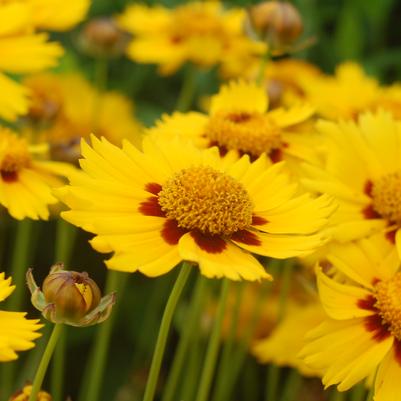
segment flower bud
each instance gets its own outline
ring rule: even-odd
[[[55,317],[60,320],[64,319],[79,320],[89,312],[99,305],[101,294],[99,289],[95,282],[90,278],[86,272],[80,273],[73,271],[60,270],[54,273],[50,273],[44,280],[42,288],[46,301],[55,305]]]
[[[302,19],[298,11],[294,6],[287,2],[275,1],[266,1],[251,7],[249,11],[249,16],[250,22],[253,28],[259,36],[267,41],[272,46],[273,50],[282,49],[292,44],[301,34],[303,30],[303,26]]]
[[[23,389],[17,392],[10,397],[8,401],[28,401],[32,390],[32,385],[25,385]],[[44,391],[39,391],[37,398],[35,401],[52,401],[52,399],[51,395]]]
[[[79,38],[79,43],[82,50],[86,53],[94,57],[113,57],[121,55],[124,51],[129,41],[129,35],[118,28],[117,24],[111,18],[105,17],[99,17],[101,18],[96,18],[88,22],[84,27]]]
[[[75,326],[86,326],[102,322],[109,316],[112,307],[115,301],[115,294],[113,293],[101,298],[101,293],[96,283],[90,278],[86,272],[79,273],[79,272],[63,270],[63,264],[56,264],[52,268],[49,274],[45,279],[43,283],[42,292],[33,279],[31,268],[27,274],[27,282],[32,295],[31,299],[34,306],[41,311],[45,318],[55,323],[64,323]]]

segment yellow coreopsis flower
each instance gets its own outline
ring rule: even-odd
[[[72,209],[61,214],[67,221],[96,234],[91,245],[100,252],[114,252],[114,256],[107,262],[108,268],[130,272],[139,271],[149,276],[158,276],[169,271],[182,260],[198,263],[202,274],[208,277],[226,277],[236,280],[240,279],[255,280],[270,277],[252,253],[279,258],[285,258],[310,252],[320,246],[324,240],[318,231],[325,225],[332,208],[331,200],[325,196],[313,199],[307,194],[297,194],[297,187],[283,171],[283,163],[270,166],[268,160],[264,155],[251,164],[247,156],[235,161],[220,158],[217,149],[199,150],[190,143],[178,139],[168,140],[145,138],[142,152],[125,140],[122,149],[112,145],[106,140],[92,137],[92,148],[83,140],[81,165],[84,175],[72,178],[70,186],[60,192],[60,197]]]
[[[221,88],[218,94],[214,95],[211,99],[209,115],[197,112],[183,113],[176,112],[171,116],[166,115],[157,123],[155,127],[148,130],[149,134],[157,136],[173,137],[177,135],[189,138],[199,147],[204,148],[215,146],[219,148],[221,157],[233,150],[239,157],[246,153],[253,161],[265,153],[274,163],[293,156],[304,159],[314,155],[306,140],[307,132],[302,132],[302,123],[307,122],[314,113],[314,109],[308,104],[300,104],[287,109],[281,108],[269,111],[269,99],[266,90],[254,83],[242,81],[233,81]]]
[[[334,76],[320,75],[304,77],[302,86],[309,101],[316,107],[318,114],[325,118],[334,120],[343,119],[355,119],[362,112],[373,109],[381,92],[380,86],[376,79],[365,74],[361,66],[353,62],[345,62],[337,67],[336,71]]]
[[[4,72],[19,74],[34,73],[45,69],[54,66],[63,52],[59,44],[52,42],[48,42],[48,37],[46,33],[37,33],[36,30],[50,29],[55,30],[64,30],[71,27],[82,19],[89,5],[89,0],[73,0],[67,4],[60,0],[26,0],[22,1],[12,0],[0,3],[0,82],[2,89],[0,96],[0,117],[9,120],[15,120],[17,116],[26,113],[28,107],[27,103],[29,92],[21,85],[6,76]]]
[[[13,218],[20,220],[27,217],[33,219],[47,219],[49,215],[48,205],[59,202],[52,194],[52,188],[63,185],[63,181],[57,176],[71,173],[74,168],[68,164],[48,161],[37,158],[38,152],[41,153],[47,149],[40,145],[33,147],[29,147],[28,142],[23,138],[19,137],[13,132],[6,128],[0,128],[0,204],[4,206]]]
[[[25,0],[31,7],[33,18],[33,23],[36,27],[53,31],[64,31],[72,28],[84,19],[89,8],[91,0],[72,0],[67,2],[63,0]]]
[[[328,257],[334,267],[349,280],[340,283],[329,277],[320,270],[317,272],[319,292],[323,306],[328,317],[323,323],[308,334],[306,339],[307,343],[300,354],[307,364],[324,372],[323,383],[326,387],[336,384],[339,391],[345,391],[363,379],[377,372],[375,382],[374,401],[399,401],[399,384],[398,379],[401,375],[401,310],[399,300],[401,285],[400,259],[390,246],[376,239],[363,240],[358,244],[353,243],[336,250]]]
[[[159,5],[151,7],[136,4],[128,7],[124,13],[117,18],[120,27],[134,35],[133,39],[127,50],[128,55],[136,62],[159,64],[161,73],[166,74],[173,73],[188,61],[202,67],[210,67],[219,64],[225,74],[238,76],[251,60],[265,53],[265,45],[260,42],[253,42],[243,33],[243,23],[246,11],[240,9],[224,10],[219,2],[213,1],[205,2],[193,2],[179,6],[175,9],[169,9]]]
[[[335,196],[338,201],[339,206],[332,216],[330,227],[330,232],[333,240],[343,243],[348,241],[366,237],[380,231],[391,243],[395,243],[401,255],[401,124],[388,113],[382,111],[375,114],[367,113],[360,116],[358,123],[350,122],[344,122],[337,123],[322,121],[317,124],[317,129],[326,142],[327,147],[325,164],[319,167],[313,166],[305,166],[305,171],[310,177],[304,180],[304,184],[310,189]]]
[[[33,340],[39,337],[41,335],[36,331],[43,326],[38,324],[39,320],[30,320],[25,318],[26,313],[20,312],[15,312],[1,311],[0,309],[0,362],[10,361],[17,358],[17,351],[22,351],[30,349],[34,346]],[[11,285],[11,278],[5,279],[5,274],[0,272],[0,301],[4,300],[11,294],[15,287]]]
[[[141,142],[141,127],[138,121],[133,117],[133,106],[130,100],[117,92],[110,92],[100,93],[96,90],[79,74],[72,74],[58,75],[49,73],[36,75],[27,78],[24,82],[31,92],[31,98],[27,121],[33,126],[34,136],[33,140],[41,140],[49,143],[51,158],[57,160],[76,162],[80,154],[79,144],[82,137],[87,138],[91,132],[98,136],[104,136],[112,143],[120,145],[124,137],[139,146]]]
[[[267,337],[258,341],[254,346],[252,351],[259,361],[263,363],[272,363],[279,366],[296,368],[303,376],[320,376],[321,371],[309,367],[305,363],[298,355],[305,344],[304,336],[312,329],[322,322],[325,317],[324,311],[319,302],[310,302],[306,304],[291,304],[286,314],[283,319],[272,331]]]
[[[271,107],[290,107],[305,101],[310,102],[304,88],[305,83],[322,76],[322,72],[314,65],[299,59],[285,59],[283,60],[273,61],[267,64],[264,74],[264,84],[268,94]],[[252,75],[256,76],[255,70],[258,71],[258,66],[254,66]]]

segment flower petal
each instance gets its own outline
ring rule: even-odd
[[[228,84],[223,86],[222,87],[217,95],[212,96],[211,103],[210,112],[212,115],[219,111],[232,112],[247,112],[251,113],[253,112],[264,113],[268,107],[268,98],[265,89],[254,83],[250,83],[243,81],[239,81],[237,82],[233,81]]]
[[[179,253],[183,259],[199,263],[200,272],[207,277],[215,277],[219,278],[224,277],[234,280],[246,279],[252,281],[263,279],[270,279],[271,277],[264,269],[262,265],[251,255],[247,252],[243,251],[234,245],[218,237],[214,238],[209,238],[198,233],[191,232],[184,235],[179,242]]]

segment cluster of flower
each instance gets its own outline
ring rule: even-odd
[[[47,36],[37,29],[66,30],[84,18],[89,1],[16,0],[0,3],[0,70],[26,75],[19,84],[0,74],[0,116],[15,125],[0,127],[0,203],[14,219],[47,220],[51,214],[95,235],[90,244],[96,251],[113,255],[105,263],[109,269],[127,272],[140,272],[149,277],[164,275],[182,262],[199,268],[201,276],[251,281],[273,280],[268,267],[279,259],[297,258],[296,278],[319,297],[301,290],[288,296],[286,312],[279,324],[252,345],[252,351],[260,361],[295,367],[305,375],[321,377],[324,386],[337,385],[338,391],[346,391],[367,377],[367,386],[373,386],[375,401],[396,401],[401,368],[401,175],[401,89],[398,85],[383,86],[352,61],[341,64],[333,75],[326,75],[318,67],[294,58],[273,59],[298,47],[303,21],[289,3],[267,2],[248,10],[237,9],[225,10],[219,2],[189,3],[172,10],[159,6],[133,5],[113,20],[92,21],[84,28],[79,45],[103,62],[125,51],[134,62],[157,64],[163,76],[174,74],[186,62],[193,71],[217,66],[224,81],[219,91],[207,98],[201,111],[190,111],[190,100],[146,129],[134,118],[131,101],[117,93],[94,88],[79,74],[36,73],[55,64],[63,52],[59,44],[47,42]],[[51,321],[83,326],[105,320],[115,299],[112,295],[102,302],[97,286],[84,274],[54,270],[40,290],[28,274],[33,303]],[[30,349],[41,325],[18,312],[0,312],[0,362],[17,358],[16,351]],[[0,301],[13,291],[10,280],[0,273]],[[66,296],[60,289],[67,281],[73,286]],[[271,325],[261,318],[263,336]],[[274,293],[265,303],[274,304]],[[62,202],[69,210],[60,211]]]

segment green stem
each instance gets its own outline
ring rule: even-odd
[[[72,225],[61,219],[60,218],[57,222],[56,242],[55,247],[55,262],[63,262],[66,267],[70,264],[72,252],[74,245],[77,233],[76,227]]]
[[[150,370],[144,394],[143,401],[153,401],[155,395],[156,387],[160,371],[161,365],[172,320],[174,312],[183,289],[187,281],[191,271],[191,266],[188,262],[184,262],[180,268],[180,272],[178,276],[168,299],[163,315],[154,351]]]
[[[291,279],[294,265],[294,261],[291,259],[283,260],[283,264],[281,274],[281,287],[280,292],[278,313],[277,320],[277,324],[282,320],[285,315],[287,304],[288,296],[291,286]],[[268,377],[266,391],[266,401],[275,400],[277,395],[279,379],[280,379],[280,367],[273,364],[268,366]]]
[[[183,112],[187,112],[191,107],[195,93],[196,87],[196,69],[192,66],[188,64],[185,74],[184,79],[175,108],[178,111]]]
[[[280,369],[275,365],[269,365],[267,368],[266,392],[265,397],[265,401],[275,401],[280,377]]]
[[[99,118],[102,113],[102,94],[107,90],[109,62],[107,58],[99,58],[95,61],[94,72],[94,81],[96,88],[98,92],[94,100],[93,105],[93,122],[92,127],[94,131],[94,135],[96,132],[99,127]]]
[[[261,85],[263,84],[265,77],[265,72],[266,66],[268,62],[270,59],[270,53],[267,51],[263,56],[261,60],[260,61],[259,69],[256,78],[256,84]]]
[[[252,306],[253,312],[249,323],[242,339],[239,347],[235,350],[234,354],[231,358],[230,364],[230,368],[225,372],[223,377],[224,385],[221,386],[220,394],[216,394],[215,401],[224,401],[230,399],[230,395],[239,375],[248,351],[250,342],[253,337],[263,309],[265,299],[272,287],[270,283],[264,287],[260,289],[255,301]]]
[[[95,62],[94,77],[94,82],[96,87],[99,92],[99,94],[102,94],[107,88],[108,76],[109,62],[107,58],[97,58]]]
[[[224,278],[221,289],[219,302],[216,316],[212,333],[209,342],[206,355],[198,391],[196,401],[206,401],[208,398],[217,359],[220,339],[221,331],[224,315],[226,305],[229,286],[229,281]]]
[[[61,401],[64,387],[64,372],[66,348],[66,330],[62,330],[59,341],[56,347],[52,363],[51,386],[51,393],[54,401]],[[55,262],[63,262],[67,269],[69,265],[74,244],[77,232],[76,228],[65,221],[58,218],[57,227],[55,249]]]
[[[181,393],[179,398],[176,399],[181,400],[193,400],[198,380],[200,374],[202,357],[203,351],[203,347],[199,338],[199,331],[195,332],[191,342],[191,351],[188,356],[189,360],[188,362],[188,366],[185,372],[185,379],[183,382]]]
[[[173,362],[163,394],[162,401],[173,401],[178,382],[188,353],[187,353],[193,337],[198,325],[203,303],[205,297],[206,281],[200,274],[197,280],[191,305],[188,309],[187,316],[185,324],[185,328],[182,333],[177,349],[175,353]]]
[[[242,282],[238,284],[237,289],[236,299],[233,311],[228,337],[224,345],[221,360],[218,369],[217,381],[216,388],[214,392],[213,400],[216,401],[222,400],[226,393],[230,380],[230,376],[229,372],[232,361],[232,351],[235,338],[237,333],[240,311],[241,303],[245,285]]]
[[[29,397],[29,401],[37,401],[37,395],[40,390],[52,355],[58,340],[60,334],[62,329],[62,324],[56,324],[53,329],[52,333],[48,342],[44,353],[41,360],[37,371],[35,376],[31,393]]]
[[[26,219],[17,223],[16,237],[13,246],[13,250],[10,269],[12,276],[13,283],[16,287],[12,295],[6,303],[7,310],[20,311],[24,303],[27,292],[26,291],[25,276],[31,257],[31,245],[34,226],[33,220]],[[1,388],[3,393],[8,395],[12,393],[13,389],[12,388],[17,366],[17,362],[10,362],[1,367]]]
[[[302,384],[302,377],[296,369],[292,369],[289,373],[284,384],[283,389],[284,387],[283,393],[281,399],[281,401],[292,401],[296,400],[296,397]]]
[[[6,303],[9,310],[19,310],[24,302],[24,297],[26,294],[25,276],[31,256],[30,252],[31,250],[31,244],[33,229],[34,227],[33,220],[27,219],[18,222],[15,242],[14,244],[12,256],[11,269],[13,282],[16,286],[13,294],[10,298],[9,302]]]
[[[91,352],[91,356],[85,370],[83,382],[84,383],[81,387],[81,392],[78,399],[84,401],[98,401],[104,374],[107,358],[108,349],[116,314],[116,307],[113,312],[105,322],[98,326],[94,345]],[[121,296],[126,276],[122,273],[117,271],[109,270],[107,274],[105,293],[116,292]]]

